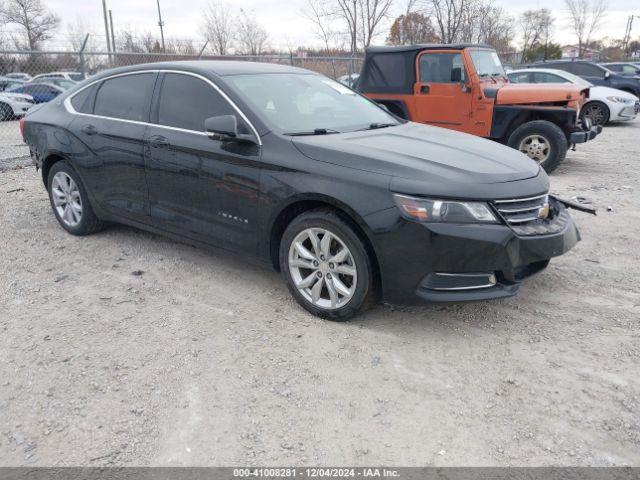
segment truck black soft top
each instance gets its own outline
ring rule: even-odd
[[[366,49],[364,63],[357,84],[357,89],[362,92],[372,93],[412,94],[416,76],[415,67],[415,60],[418,53],[424,50],[458,50],[466,48],[493,48],[487,45],[481,44],[459,43],[461,44],[424,44],[393,46],[382,46],[370,47]]]

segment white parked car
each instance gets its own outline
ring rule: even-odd
[[[531,68],[511,71],[507,74],[511,82],[516,83],[570,83],[590,88],[589,98],[582,108],[581,113],[581,118],[590,118],[594,125],[603,125],[608,122],[629,121],[635,119],[640,112],[640,100],[634,95],[624,91],[602,86],[595,86],[582,78],[568,72],[554,69]]]
[[[33,97],[27,94],[3,92],[0,92],[0,121],[10,120],[24,116],[29,108],[30,108],[35,104]]]
[[[4,75],[6,78],[10,78],[15,79],[22,81],[27,81],[31,80],[31,76],[29,74],[20,72],[11,72],[13,73],[8,73]]]
[[[352,88],[353,88],[359,77],[359,73],[351,73],[353,74],[349,74],[341,76],[337,79],[340,83],[341,83]]]
[[[49,72],[34,76],[31,80],[31,82],[38,82],[45,78],[57,78],[69,80],[75,82],[79,82],[85,79],[84,78],[83,74],[79,72]]]

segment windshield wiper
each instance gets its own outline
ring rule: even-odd
[[[292,132],[284,133],[284,135],[291,136],[297,136],[320,135],[335,134],[342,133],[334,129],[326,128],[317,128],[311,131]]]
[[[389,127],[399,125],[396,123],[381,123],[375,122],[377,123],[372,123],[367,127],[360,129],[356,130],[356,131],[360,131],[377,129]]]

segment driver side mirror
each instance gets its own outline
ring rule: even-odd
[[[221,116],[210,117],[204,120],[204,128],[207,135],[214,139],[222,141],[239,141],[257,143],[253,135],[243,134],[238,132],[238,125],[236,116],[232,115],[223,115]]]
[[[605,71],[604,75],[604,79],[609,79],[610,77],[610,73],[609,71]]]

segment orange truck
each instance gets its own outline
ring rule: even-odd
[[[568,148],[593,139],[603,130],[601,126],[592,126],[587,118],[583,123],[579,119],[579,110],[589,94],[589,89],[569,84],[510,84],[495,49],[485,45],[470,44],[444,45],[423,45],[372,47],[367,49],[364,64],[356,86],[357,90],[384,106],[392,113],[407,120],[461,131],[495,140],[519,150],[538,162],[547,172],[551,172],[564,160]]]

